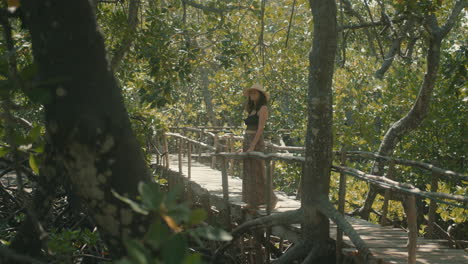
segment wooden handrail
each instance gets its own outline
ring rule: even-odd
[[[266,146],[269,146],[276,150],[286,151],[297,152],[305,152],[305,147],[291,146],[281,146],[270,142],[266,142]]]
[[[410,193],[428,196],[429,192],[421,191],[410,184],[397,182],[380,176],[371,175],[355,169],[337,166],[333,166],[333,168],[339,171],[343,171],[343,172],[366,180],[377,181],[386,184],[385,188],[390,188],[387,186],[398,189],[399,188],[404,188],[408,190],[412,190]],[[221,152],[214,155],[219,155],[231,159],[242,159],[251,157],[266,160],[280,160],[290,162],[304,162],[306,158],[298,156],[292,156],[287,154],[271,153],[266,154],[261,152],[235,153],[231,153]],[[465,203],[468,202],[468,197],[460,195],[453,195],[442,193],[434,193],[431,195],[441,199],[449,199]],[[177,137],[216,152],[216,148],[180,135],[181,134],[167,132],[165,135]],[[387,157],[371,153],[352,151],[347,151],[346,154],[371,154],[377,158],[387,158],[390,160],[395,160],[395,163],[399,163],[403,164],[404,160]],[[429,165],[432,170],[439,172],[439,170],[449,173],[455,173],[450,171],[441,169],[429,164],[414,162],[420,165],[422,164]]]
[[[448,199],[464,203],[468,203],[468,197],[460,195],[454,195],[443,193],[435,193],[423,191],[410,184],[394,181],[381,176],[377,176],[365,173],[356,169],[338,166],[331,166],[338,171],[342,171],[347,174],[363,179],[386,189],[391,188],[405,192],[439,199]],[[266,154],[261,152],[236,153],[232,153],[220,152],[222,153],[217,153],[212,157],[221,156],[230,159],[256,158],[266,160],[280,160],[290,162],[304,162],[306,158],[297,156],[291,156],[287,154],[271,153]],[[171,136],[178,137],[181,139],[186,140],[194,144],[197,144],[213,151],[216,151],[216,148],[180,135],[180,134],[167,132],[166,135]],[[346,153],[352,153],[354,152],[348,151]],[[399,159],[395,159],[396,164]],[[382,157],[377,155],[379,159]]]
[[[423,169],[436,172],[441,176],[445,176],[447,178],[454,177],[460,180],[468,181],[468,176],[463,174],[437,167],[431,164],[416,161],[400,159],[381,155],[372,152],[358,151],[347,151],[346,154],[349,155],[356,155],[365,158],[379,159],[390,160],[394,160],[396,164],[404,165],[413,167],[417,167]],[[216,134],[203,130],[206,128],[222,128],[226,129],[235,128],[242,128],[240,127],[174,127],[171,129],[181,129],[205,134],[215,139]],[[281,146],[270,142],[265,143],[266,146],[278,151],[303,152],[305,151],[305,147],[293,146]],[[232,136],[232,133],[227,133],[227,134],[219,136],[218,137],[219,140],[229,139],[229,138],[237,140],[243,140],[243,136]],[[195,139],[192,143],[200,146],[206,145],[205,148],[209,148],[209,146],[201,142],[196,143]],[[165,133],[169,135],[178,134],[174,133],[169,132]],[[215,151],[216,145],[209,150]],[[192,139],[186,138],[184,139],[188,141]],[[340,155],[340,152],[335,152],[335,153]],[[225,145],[220,147],[226,147]]]
[[[346,175],[350,175],[369,182],[385,189],[385,199],[382,220],[382,225],[385,225],[387,206],[390,190],[405,193],[408,197],[405,207],[408,221],[408,263],[415,263],[416,259],[416,254],[417,234],[415,196],[422,196],[431,199],[431,212],[429,216],[429,227],[434,220],[433,212],[436,205],[435,201],[449,203],[442,200],[447,199],[461,202],[464,204],[468,203],[468,197],[461,195],[455,195],[437,192],[437,184],[438,176],[453,177],[463,180],[468,180],[468,176],[448,170],[444,170],[433,165],[421,162],[400,159],[379,155],[375,153],[359,151],[341,151],[341,166],[332,165],[333,170],[340,172],[339,210],[342,214],[344,210],[344,200],[346,179]],[[185,130],[207,135],[214,138],[214,147],[202,142],[191,139],[183,135],[169,132],[165,133],[164,140],[166,141],[166,136],[172,136],[178,139],[179,151],[179,171],[182,172],[181,151],[184,139],[187,143],[187,149],[189,161],[188,176],[190,179],[191,169],[191,144],[216,152],[212,154],[212,166],[215,167],[216,163],[216,157],[220,157],[222,174],[223,188],[223,197],[226,203],[229,224],[230,222],[230,214],[227,169],[227,159],[234,161],[249,158],[261,159],[266,161],[267,177],[267,189],[266,193],[267,211],[267,215],[270,211],[269,205],[270,195],[270,183],[271,179],[270,162],[277,160],[288,162],[298,162],[304,165],[305,157],[290,155],[292,154],[277,153],[249,152],[233,153],[233,140],[244,140],[239,136],[235,136],[231,133],[220,136],[216,134],[202,130],[193,128],[186,128]],[[431,192],[422,191],[411,184],[398,182],[392,179],[393,177],[395,164],[416,167],[432,171],[433,175],[431,187]],[[387,177],[372,175],[353,168],[345,167],[345,161],[347,156],[358,156],[366,158],[379,159],[390,161],[390,167],[387,174]],[[281,146],[268,142],[266,144],[271,150],[304,151],[305,147]],[[220,139],[226,140],[227,145],[223,145],[219,143]],[[338,230],[338,234],[337,241],[340,241],[340,235],[343,231]],[[220,152],[221,148],[224,148],[232,152]],[[168,148],[166,142],[164,142],[166,153]],[[466,208],[466,206],[453,204],[453,205]],[[168,167],[169,161],[167,160],[165,165]],[[231,163],[230,170],[233,166],[233,163]]]
[[[347,154],[353,155],[357,155],[366,158],[370,157],[375,158],[383,159],[388,161],[390,160],[394,160],[396,164],[405,165],[419,168],[439,173],[441,175],[448,177],[456,177],[461,180],[468,181],[468,176],[453,171],[440,168],[430,164],[416,161],[400,159],[386,156],[379,155],[375,153],[370,152],[358,151],[347,151]]]
[[[192,143],[193,144],[197,145],[210,150],[215,151],[216,149],[216,148],[207,144],[197,141],[181,135],[177,133],[166,132],[165,134],[168,136],[171,136],[185,140]]]
[[[265,160],[280,160],[294,162],[304,162],[305,158],[304,157],[294,156],[286,154],[278,153],[266,153],[253,151],[251,152],[231,153],[227,152],[223,152],[215,154],[212,155],[223,156],[230,159],[238,159],[253,158]]]
[[[454,195],[443,193],[435,193],[419,190],[421,189],[417,188],[410,184],[397,182],[386,178],[385,177],[372,175],[352,168],[333,165],[331,168],[339,172],[343,172],[348,174],[370,182],[382,188],[386,189],[390,188],[396,190],[410,194],[413,194],[426,197],[430,199],[447,199],[457,201],[464,203],[468,203],[468,196],[458,195]]]

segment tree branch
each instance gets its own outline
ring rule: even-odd
[[[244,9],[254,11],[254,10],[249,7],[239,6],[232,6],[224,8],[218,8],[210,6],[203,5],[198,3],[194,1],[188,0],[183,0],[184,3],[195,8],[200,9],[207,12],[215,13],[221,15],[222,15],[226,12],[232,11],[233,10]]]
[[[391,66],[394,59],[399,50],[400,50],[401,38],[398,37],[393,40],[392,45],[385,57],[384,61],[379,69],[375,72],[375,76],[380,79],[382,79],[387,71],[390,67]]]
[[[384,58],[384,54],[383,47],[378,34],[377,33],[374,26],[373,28],[372,26],[372,30],[373,30],[376,37],[377,41],[380,51],[382,57]],[[372,23],[374,23],[374,19],[373,18],[372,13],[369,6],[367,2],[367,0],[364,0],[364,2],[366,9],[367,10]]]
[[[129,6],[128,17],[127,22],[128,20],[128,26],[127,31],[128,33],[122,41],[120,46],[118,46],[111,61],[111,67],[114,72],[118,70],[119,66],[128,50],[130,49],[133,43],[135,38],[138,21],[138,12],[140,4],[140,0],[130,0]]]
[[[229,246],[230,246],[243,234],[248,231],[252,229],[259,228],[265,228],[270,226],[291,224],[298,223],[302,220],[302,209],[296,209],[298,210],[289,211],[278,214],[270,215],[254,219],[250,221],[244,223],[236,228],[232,232],[233,239],[218,249],[216,251],[211,263],[216,263],[219,258]]]
[[[317,201],[317,205],[320,211],[329,218],[336,223],[336,224],[351,240],[360,253],[368,262],[365,263],[378,263],[378,261],[372,254],[365,242],[361,238],[358,233],[354,230],[353,226],[349,223],[346,220],[335,208],[329,201],[327,197],[322,197]]]
[[[347,0],[342,0],[343,7],[345,8],[346,12],[347,12],[358,19],[359,23],[362,25],[368,24],[365,20],[359,13],[352,9],[352,7],[351,3]],[[376,54],[372,36],[368,29],[367,31],[367,26],[361,28],[364,28],[364,32],[368,39],[369,44],[372,55]],[[374,26],[373,24],[375,23],[370,23],[372,24],[368,27],[372,27]],[[345,28],[342,24],[342,26],[344,30]],[[338,29],[338,30],[342,30],[342,29]]]
[[[348,25],[343,25],[338,28],[338,31],[341,31],[347,29],[363,29],[371,27],[380,26],[389,26],[393,23],[398,23],[403,21],[403,18],[399,17],[401,18],[398,18],[391,20],[391,24],[389,21],[367,22],[361,22],[360,20],[360,24]]]
[[[377,154],[372,152],[360,151],[347,151],[346,154],[349,155],[356,155],[362,157],[370,157],[383,160],[390,161],[395,161],[395,163],[407,166],[415,167],[426,170],[434,172],[446,177],[447,180],[457,180],[457,181],[461,180],[468,181],[468,175],[464,175],[447,169],[437,167],[435,165],[422,162],[415,161],[396,158],[391,157]]]
[[[287,48],[288,44],[289,37],[290,33],[291,25],[292,27],[292,22],[294,14],[296,2],[296,0],[294,0],[292,6],[291,14],[290,17],[288,27],[287,34],[285,42],[285,48]]]
[[[412,37],[408,42],[406,51],[404,55],[399,55],[408,62],[412,62],[411,61],[413,54],[414,48],[416,43],[419,38],[420,37]]]
[[[452,10],[452,11],[447,21],[440,29],[440,36],[441,38],[445,37],[448,33],[453,27],[455,23],[457,18],[463,9],[468,7],[468,2],[465,0],[460,0],[456,2],[456,3]]]

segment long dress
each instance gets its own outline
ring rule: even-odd
[[[265,161],[259,159],[249,158],[243,160],[243,169],[242,192],[242,200],[251,206],[256,207],[263,204],[266,204],[266,194],[265,196],[266,188]],[[244,137],[243,146],[243,152],[247,151],[250,146],[250,144],[255,137],[255,133],[245,133]],[[255,146],[254,151],[263,152],[265,151],[265,147],[264,140],[262,135]],[[272,189],[271,191],[270,203],[272,206],[276,205],[277,198]]]

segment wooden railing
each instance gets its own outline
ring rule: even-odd
[[[415,196],[425,197],[430,199],[428,218],[428,232],[432,234],[434,227],[437,202],[446,203],[467,209],[468,197],[437,192],[438,180],[445,179],[468,180],[468,176],[425,163],[382,156],[375,153],[356,151],[346,151],[342,150],[334,153],[340,157],[340,165],[333,165],[332,170],[340,173],[338,207],[339,213],[344,214],[346,190],[346,177],[350,175],[385,189],[384,202],[382,210],[381,225],[385,225],[388,211],[388,202],[392,191],[404,195],[407,199],[402,199],[403,207],[407,216],[408,228],[408,263],[416,263],[416,247],[418,231],[416,220],[416,201]],[[305,158],[301,156],[295,156],[288,153],[276,153],[276,151],[285,151],[304,152],[304,147],[279,146],[270,142],[265,143],[271,153],[251,152],[234,153],[234,140],[242,141],[243,137],[228,134],[220,135],[211,131],[207,131],[203,128],[183,128],[184,134],[190,132],[195,133],[201,138],[211,137],[212,144],[201,142],[180,134],[168,132],[164,134],[163,140],[164,154],[168,153],[167,136],[173,137],[177,143],[179,171],[182,174],[182,149],[187,145],[186,152],[188,156],[188,178],[191,178],[191,163],[192,147],[196,146],[199,156],[203,148],[211,152],[212,163],[212,168],[216,168],[217,158],[220,160],[222,176],[223,198],[227,210],[226,215],[227,219],[231,219],[229,207],[228,161],[230,164],[229,169],[231,175],[234,161],[249,158],[261,159],[265,161],[267,183],[266,190],[266,214],[271,214],[270,202],[272,179],[272,175],[274,171],[275,161],[279,161],[299,163],[304,166]],[[410,184],[397,182],[394,178],[396,164],[420,168],[432,172],[431,190],[429,192],[421,190]],[[346,163],[349,158],[358,156],[367,159],[377,159],[388,162],[389,168],[384,176],[371,175],[353,168],[346,167]],[[341,253],[343,237],[343,233],[338,226],[337,239],[337,253]],[[169,160],[166,154],[163,166],[169,168]],[[461,203],[457,204],[445,201],[447,199]]]

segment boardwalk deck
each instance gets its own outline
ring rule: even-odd
[[[378,258],[382,259],[383,263],[407,263],[407,234],[405,230],[397,228],[384,227],[356,218],[347,217],[348,220],[368,245],[374,255]],[[182,173],[187,184],[189,184],[193,191],[200,193],[200,192],[209,193],[210,203],[214,206],[223,208],[223,196],[221,180],[221,172],[213,169],[207,166],[192,160],[191,179],[189,182],[186,176],[188,172],[186,156],[183,160],[183,168]],[[444,240],[427,240],[422,238],[418,238],[417,259],[417,264],[468,264],[468,252],[457,249],[450,249]],[[241,201],[241,179],[229,176],[229,199],[231,210],[235,210],[240,211],[240,207],[245,204]],[[301,203],[292,196],[288,196],[281,192],[275,192],[279,199],[277,206],[272,213],[278,213],[299,208]],[[294,242],[299,238],[299,228],[297,225],[289,227],[277,227],[272,229],[272,234],[279,236]],[[344,235],[344,241],[348,247],[342,250],[345,255],[351,255],[356,254],[356,250],[348,237]],[[170,170],[177,172],[179,171],[177,155],[170,155]],[[330,229],[330,235],[333,240],[336,236],[336,225],[331,222]],[[264,214],[266,210],[262,209],[259,213]]]

